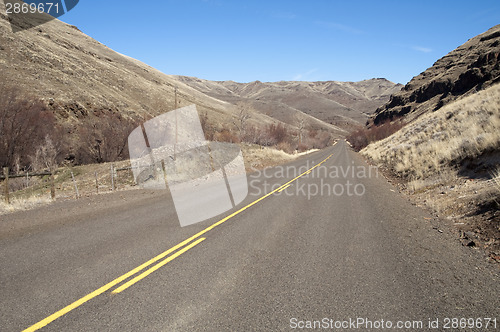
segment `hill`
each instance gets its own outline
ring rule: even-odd
[[[384,139],[370,144],[360,152],[395,177],[401,189],[417,200],[418,204],[426,205],[443,217],[454,222],[464,245],[485,247],[494,259],[500,257],[500,69],[500,24],[475,37],[437,61],[433,66],[411,80],[401,91],[392,95],[389,103],[378,109],[373,118],[374,125],[366,130],[364,136],[369,137],[375,132],[394,124],[397,129],[401,121],[407,125]],[[380,124],[388,120],[395,120],[391,123]],[[360,139],[355,134],[352,139]]]
[[[427,112],[434,111],[461,97],[469,95],[486,88],[500,81],[500,24],[471,39],[434,63],[434,65],[415,77],[400,91],[392,95],[389,102],[377,109],[372,121],[376,124],[404,116],[406,122],[410,121]]]
[[[139,123],[177,107],[196,104],[199,112],[204,117],[211,136],[222,133],[216,138],[224,140],[233,136],[222,132],[228,128],[234,131],[234,124],[241,109],[231,103],[211,97],[185,84],[173,76],[165,74],[141,62],[116,52],[81,32],[77,27],[66,24],[56,19],[35,28],[13,33],[9,22],[22,26],[27,23],[6,17],[3,2],[0,8],[0,87],[4,98],[0,102],[3,106],[4,115],[11,119],[27,118],[27,114],[15,116],[16,109],[8,114],[5,110],[10,103],[34,104],[47,109],[52,117],[52,121],[34,121],[47,123],[44,133],[48,132],[57,143],[60,158],[74,164],[109,161],[126,157],[126,139],[131,129]],[[2,153],[1,164],[12,166],[17,155],[21,157],[20,164],[28,164],[27,155],[34,154],[37,147],[42,144],[43,135],[26,135],[22,141],[15,142],[13,133],[12,139],[1,143]],[[304,123],[310,128],[326,131],[336,137],[343,134],[342,130],[303,113]],[[248,124],[262,130],[280,121],[267,115],[249,110],[251,114]],[[23,126],[23,121],[11,123],[12,127]],[[9,126],[2,122],[1,130]]]
[[[322,81],[318,82],[291,81],[269,82],[256,81],[248,83],[239,83],[231,81],[211,81],[182,76],[177,76],[180,81],[212,97],[235,104],[246,104],[258,111],[288,123],[293,123],[298,113],[304,113],[348,131],[354,127],[363,126],[375,109],[383,104],[388,100],[390,95],[400,90],[403,85],[394,83],[382,78],[378,78],[355,82]]]

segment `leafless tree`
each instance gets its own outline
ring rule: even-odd
[[[237,106],[239,110],[237,118],[233,122],[238,131],[240,140],[244,140],[246,132],[247,124],[247,122],[251,117],[248,106],[245,105],[241,103]]]
[[[50,131],[52,131],[55,125],[55,120],[53,114],[47,110],[43,102],[35,97],[23,95],[19,89],[0,87],[0,166],[15,167],[17,155],[19,164],[25,165],[29,162],[28,156],[34,153],[35,149]]]
[[[53,141],[48,134],[46,136],[44,142],[37,148],[34,155],[30,157],[33,170],[36,171],[47,170],[52,171],[57,168],[57,159],[59,151]]]
[[[81,162],[85,163],[92,162],[106,162],[119,160],[128,157],[127,145],[128,141],[128,136],[133,129],[138,125],[137,121],[124,119],[120,114],[106,114],[98,117],[94,116],[87,119],[79,130],[79,136],[81,140]]]
[[[299,138],[298,143],[299,145],[303,143],[303,136],[305,128],[305,122],[303,118],[298,116],[296,118],[296,122],[298,130]]]

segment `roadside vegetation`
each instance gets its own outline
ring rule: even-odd
[[[346,138],[351,144],[353,148],[357,151],[359,151],[367,146],[371,143],[381,140],[391,135],[401,129],[405,125],[400,119],[395,121],[388,121],[377,125],[373,124],[370,128],[360,128],[350,133]]]
[[[251,110],[245,109],[241,109],[235,117],[232,124],[214,123],[209,120],[207,113],[203,113],[200,118],[206,139],[210,141],[250,144],[268,147],[290,154],[307,151],[313,149],[321,149],[332,143],[332,137],[330,133],[324,130],[320,130],[313,128],[305,128],[304,122],[299,119],[296,120],[296,126],[291,126],[281,122],[277,122],[261,125],[252,122],[252,114]]]
[[[58,121],[57,116],[43,100],[23,95],[16,89],[6,89],[0,98],[0,166],[9,168],[9,175],[23,176],[9,179],[10,204],[5,203],[3,197],[0,200],[0,214],[20,210],[28,209],[51,202],[50,195],[51,185],[50,176],[32,176],[44,172],[55,172],[54,180],[57,199],[71,199],[84,196],[108,192],[114,189],[118,190],[134,188],[135,184],[130,170],[124,169],[129,166],[127,140],[130,133],[140,122],[125,118],[118,114],[102,110],[89,114],[79,113],[79,126],[73,126],[70,118],[65,121]],[[239,144],[243,152],[247,171],[273,166],[291,161],[302,153],[327,146],[332,140],[330,133],[305,127],[300,120],[296,128],[277,121],[260,125],[252,121],[252,112],[246,108],[233,117],[233,123],[221,123],[210,119],[205,112],[200,118],[207,140]],[[114,173],[114,185],[111,181],[110,170],[113,164],[113,169],[122,169]],[[1,180],[0,185],[3,189],[4,184]]]
[[[9,167],[14,174],[52,169],[61,166],[76,166],[97,163],[115,162],[128,159],[128,136],[132,130],[148,119],[130,119],[112,110],[98,109],[91,111],[86,111],[75,106],[72,111],[73,115],[63,119],[59,119],[62,115],[50,109],[50,103],[32,96],[25,95],[15,88],[3,88],[0,97],[0,155],[0,167]],[[284,151],[289,154],[326,147],[332,140],[330,132],[313,128],[305,128],[303,122],[297,120],[297,127],[277,121],[265,124],[252,121],[252,111],[241,107],[239,113],[235,114],[231,123],[212,120],[205,111],[200,118],[207,140],[222,142],[253,144]],[[72,117],[78,118],[78,126]]]
[[[460,99],[437,110],[423,115],[389,137],[368,145],[360,151],[375,163],[387,169],[401,179],[406,190],[420,198],[423,204],[428,205],[441,215],[455,221],[463,231],[474,231],[478,237],[476,241],[496,252],[496,258],[500,253],[500,192],[499,188],[500,160],[500,83],[470,96]]]

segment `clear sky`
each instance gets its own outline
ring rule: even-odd
[[[86,34],[117,51],[140,60],[166,73],[192,76],[212,80],[232,80],[240,82],[294,80],[316,81],[321,80],[355,81],[376,77],[384,77],[394,82],[405,83],[430,66],[438,59],[469,39],[500,23],[500,0],[411,1],[403,0],[389,1],[277,0],[260,1],[252,0],[162,0],[158,1],[100,0],[80,0],[79,4],[60,19],[80,28]]]

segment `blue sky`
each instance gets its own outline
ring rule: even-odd
[[[469,39],[500,22],[500,0],[472,1],[403,1],[328,1],[316,0],[306,1],[170,0],[155,1],[81,0],[79,4],[60,19],[80,28],[86,34],[117,51],[140,60],[166,73],[192,76],[212,80],[232,80],[240,82],[294,80],[316,81],[321,80],[355,81],[376,77],[383,77],[395,82],[404,83],[430,66],[438,59]]]

